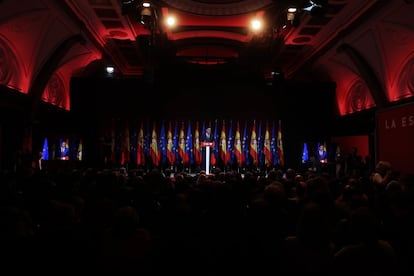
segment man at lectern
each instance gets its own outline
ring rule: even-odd
[[[211,132],[211,127],[207,127],[201,138],[201,142],[213,142],[213,136]]]
[[[206,132],[202,134],[201,139],[201,143],[206,142],[212,142],[214,141],[213,136],[211,132],[211,127],[207,127],[205,131]],[[206,148],[204,147],[202,147],[202,167],[201,169],[206,171]],[[210,155],[212,149],[210,147]]]

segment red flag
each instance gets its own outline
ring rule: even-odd
[[[284,166],[284,153],[282,139],[282,133],[281,124],[281,120],[279,120],[278,128],[277,141],[277,147],[279,158],[279,162],[280,166]]]
[[[265,160],[265,165],[267,168],[271,167],[272,163],[272,158],[271,145],[271,141],[269,127],[268,123],[266,123],[266,128],[265,132],[264,143],[263,152]]]
[[[156,126],[155,122],[153,123],[152,138],[150,146],[150,155],[155,166],[158,166],[160,159],[160,155],[158,149],[158,141],[157,137]]]
[[[228,165],[232,165],[232,164],[234,160],[234,151],[233,146],[234,148],[233,140],[233,136],[232,131],[233,125],[231,120],[230,123],[228,130],[227,137],[228,135],[226,154],[225,164]]]
[[[244,160],[244,155],[242,152],[242,146],[240,133],[239,122],[237,122],[237,126],[235,135],[234,146],[234,154],[236,158],[237,162],[240,168],[243,164]]]
[[[197,121],[196,123],[194,135],[194,159],[196,164],[199,165],[201,164],[202,160],[202,155],[200,145],[199,125],[199,124]]]
[[[256,122],[254,121],[252,129],[252,131],[250,143],[250,151],[249,151],[251,158],[252,156],[253,165],[256,166],[258,165],[258,157],[257,144],[256,127]]]
[[[137,164],[138,166],[142,166],[145,165],[145,161],[144,144],[144,137],[143,122],[141,122],[141,126],[139,130],[137,142]]]
[[[176,157],[174,152],[173,151],[173,139],[172,128],[172,124],[170,121],[167,133],[167,157],[170,164],[170,165],[174,165],[175,163],[175,157]]]
[[[223,123],[220,138],[220,157],[223,162],[224,164],[226,160],[227,151],[226,140],[226,134],[225,123],[223,120]]]

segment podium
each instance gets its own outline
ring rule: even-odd
[[[210,173],[210,148],[214,146],[214,142],[201,142],[201,147],[205,147],[206,151],[205,159],[206,165],[206,174],[209,175]]]

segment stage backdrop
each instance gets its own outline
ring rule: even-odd
[[[283,140],[286,166],[290,166],[296,168],[301,166],[302,147],[304,141],[327,141],[331,135],[330,131],[334,125],[335,111],[335,84],[330,82],[299,82],[286,80],[278,85],[269,85],[255,78],[251,79],[240,74],[232,75],[225,75],[223,71],[211,72],[192,72],[188,70],[159,80],[153,84],[139,79],[107,79],[71,78],[71,113],[77,123],[75,127],[79,136],[83,138],[85,152],[92,156],[99,152],[97,145],[100,140],[99,133],[106,133],[113,120],[135,124],[142,121],[186,121],[217,121],[249,122],[282,121]]]
[[[414,103],[411,103],[378,112],[376,117],[377,129],[377,161],[383,160],[390,161],[393,168],[401,173],[414,173]]]

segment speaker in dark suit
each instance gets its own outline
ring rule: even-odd
[[[201,143],[203,143],[208,142],[206,143],[212,142],[214,141],[213,136],[213,135],[211,132],[211,127],[207,127],[205,131],[206,132],[202,134],[201,139]],[[202,170],[205,170],[206,172],[206,149],[204,146],[202,149]],[[211,153],[211,147],[210,149],[210,155]]]

